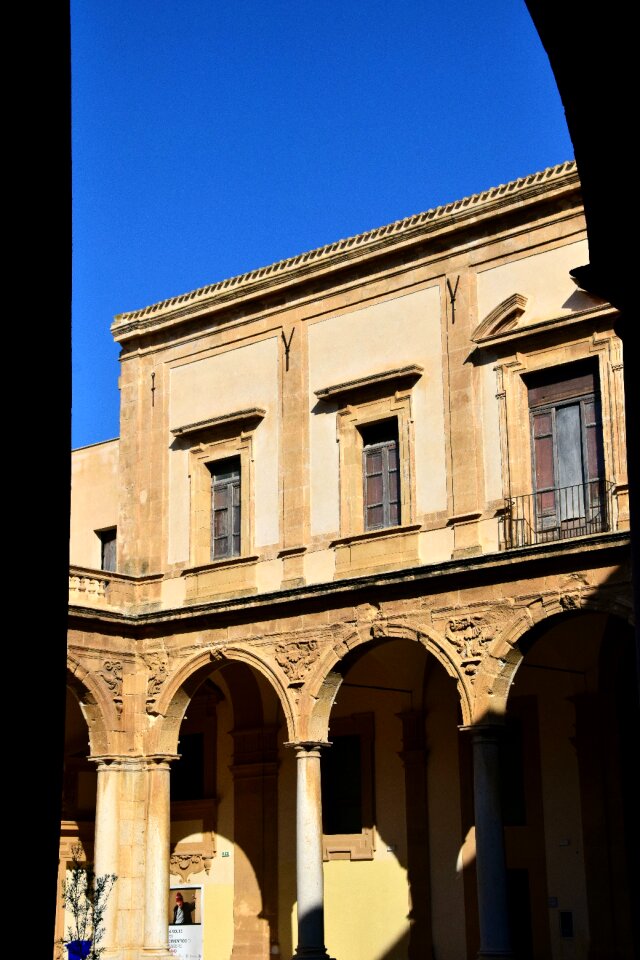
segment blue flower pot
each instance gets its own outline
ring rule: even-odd
[[[68,953],[68,960],[86,960],[90,952],[92,944],[92,940],[78,940],[69,942],[66,946]]]

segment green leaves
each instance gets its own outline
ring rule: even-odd
[[[115,874],[108,874],[96,876],[91,866],[81,862],[80,858],[83,853],[81,845],[77,844],[72,849],[72,864],[71,869],[63,884],[62,901],[66,911],[72,916],[61,945],[77,941],[91,941],[91,949],[86,960],[98,960],[104,951],[100,944],[104,935],[104,917],[108,900],[117,878]]]

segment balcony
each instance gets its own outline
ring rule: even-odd
[[[614,485],[602,479],[596,479],[579,484],[564,487],[547,489],[536,493],[509,498],[505,502],[505,512],[500,521],[500,550],[508,550],[613,531],[615,527],[614,518]]]
[[[156,574],[136,577],[100,570],[71,566],[69,573],[69,603],[73,606],[100,609],[108,609],[124,612],[133,606],[143,605],[147,607],[157,606],[160,599],[162,575]]]

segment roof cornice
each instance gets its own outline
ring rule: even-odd
[[[490,189],[298,255],[136,310],[116,315],[111,329],[115,339],[121,342],[158,328],[187,320],[192,317],[257,294],[263,295],[277,288],[291,284],[356,258],[364,258],[386,250],[390,247],[418,240],[433,233],[461,227],[473,220],[499,214],[506,208],[542,198],[554,192],[572,190],[580,185],[575,161],[568,161],[561,164]]]

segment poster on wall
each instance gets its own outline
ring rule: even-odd
[[[168,941],[169,951],[171,955],[179,960],[202,960],[202,888],[181,886],[170,888],[168,910],[169,932]]]

